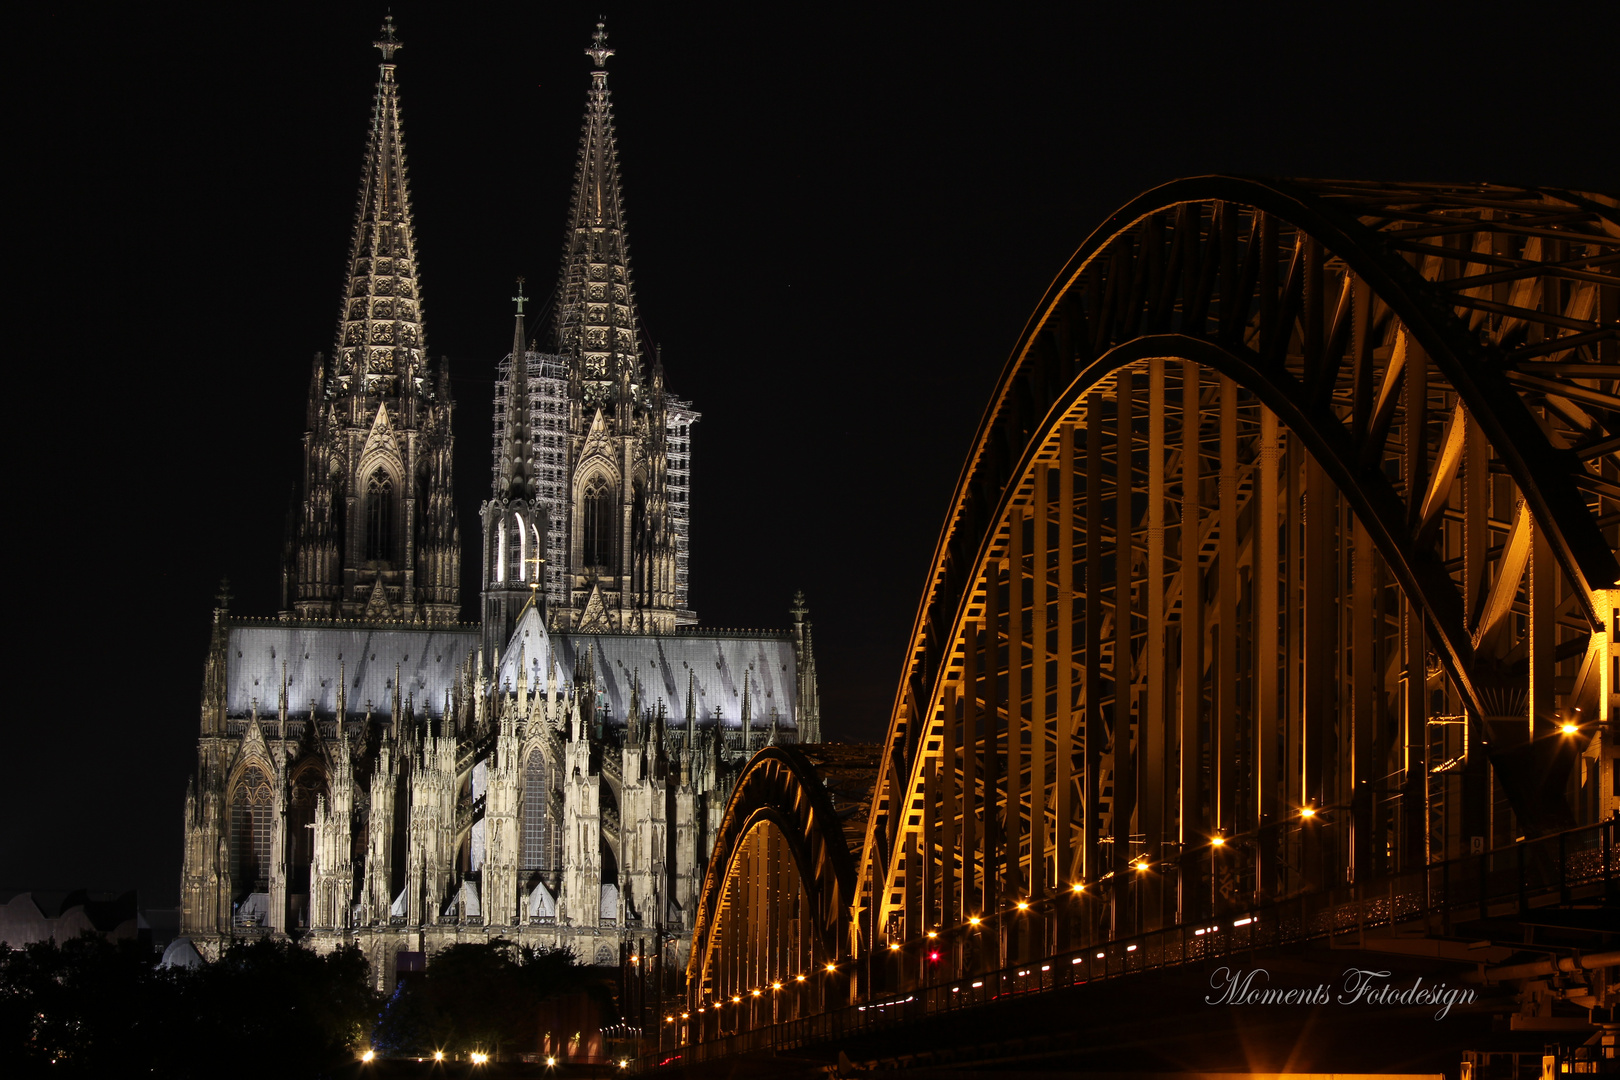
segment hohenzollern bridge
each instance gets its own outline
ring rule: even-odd
[[[663,1008],[659,1061],[687,1067],[823,1061],[837,1071],[1082,1067],[1110,1072],[1456,1072],[1466,1050],[1474,1077],[1509,1076],[1520,1060],[1484,1049],[1522,1044],[1538,1076],[1544,1044],[1560,1044],[1564,1071],[1614,1053],[1619,982],[1616,717],[1620,695],[1620,219],[1614,197],[1496,186],[1209,178],[1179,180],[1142,194],[1088,237],[1034,311],[989,400],[942,526],[880,746],[771,747],[758,753],[732,794],[701,899],[684,1001]]]

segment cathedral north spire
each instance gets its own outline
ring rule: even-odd
[[[630,375],[632,382],[640,382],[640,350],[610,95],[604,63],[615,51],[607,47],[605,25],[598,22],[591,47],[584,51],[593,64],[566,238],[556,328],[559,351],[579,364],[586,394],[599,403],[616,392],[621,369]]]
[[[402,48],[389,15],[374,46],[382,53],[348,269],[347,288],[336,343],[337,375],[346,378],[349,388],[363,393],[408,396],[416,391],[427,357],[420,303],[420,285],[409,196],[394,54]]]

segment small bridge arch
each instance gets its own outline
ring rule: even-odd
[[[688,1021],[693,1032],[726,1033],[822,1008],[848,996],[846,953],[855,864],[840,819],[864,808],[864,798],[839,807],[824,775],[818,771],[822,747],[770,746],[755,754],[733,788],[716,838],[697,911],[687,977]],[[858,782],[864,796],[870,770]]]

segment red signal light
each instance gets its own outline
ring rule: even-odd
[[[941,955],[938,950],[932,950],[929,954],[929,960],[932,962],[938,962]]]

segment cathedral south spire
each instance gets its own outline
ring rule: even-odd
[[[593,63],[566,237],[556,327],[559,352],[578,363],[588,405],[600,405],[618,394],[622,372],[633,385],[640,382],[640,347],[630,269],[610,94],[605,64],[615,51],[608,47],[605,26],[598,22],[591,46],[584,51]]]
[[[308,400],[302,508],[296,511],[283,576],[283,614],[288,617],[444,624],[459,620],[460,551],[453,496],[450,382],[444,369],[430,373],[420,306],[420,278],[408,188],[395,59],[401,46],[390,15],[374,45],[381,54],[335,350],[330,362],[317,357]]]

